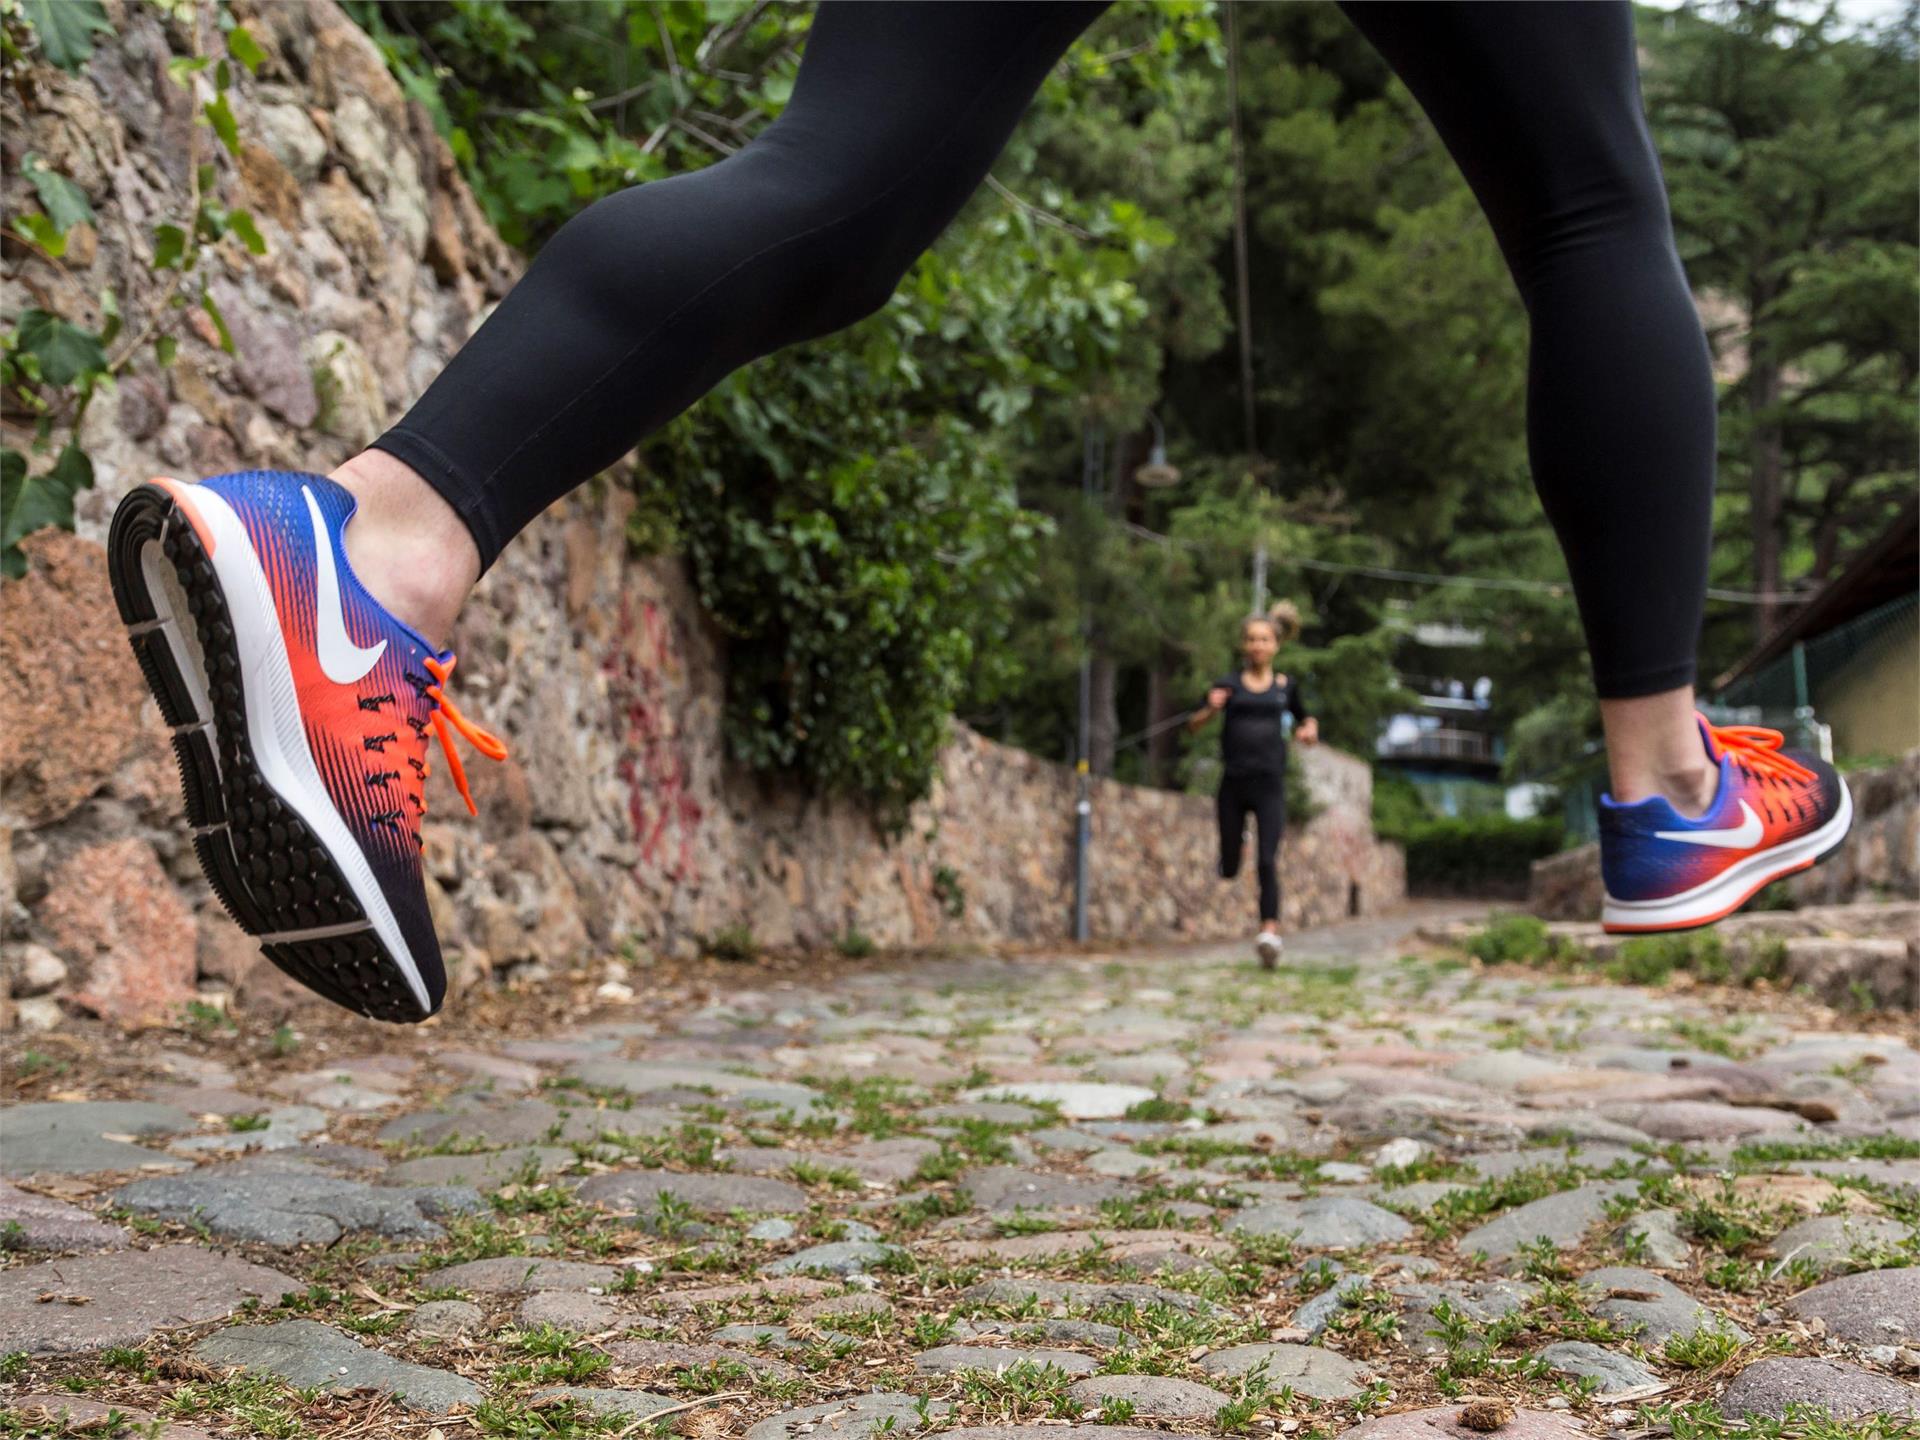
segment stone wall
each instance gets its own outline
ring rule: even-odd
[[[0,897],[6,972],[0,1003],[34,1026],[83,1009],[129,1024],[173,1018],[194,995],[266,1007],[296,999],[212,900],[188,845],[166,733],[129,656],[108,589],[101,542],[117,498],[152,473],[194,476],[250,464],[328,471],[374,436],[424,387],[517,273],[418,107],[405,102],[366,38],[329,3],[236,4],[270,57],[233,99],[244,151],[233,163],[201,132],[198,158],[218,165],[217,194],[257,215],[269,254],[220,253],[216,287],[239,353],[223,355],[206,325],[185,324],[171,368],[140,358],[90,410],[83,437],[99,480],[77,503],[77,535],[46,531],[29,542],[30,574],[0,590]],[[726,764],[720,734],[725,655],[676,561],[628,554],[624,488],[596,482],[554,508],[517,541],[485,580],[455,634],[461,707],[507,739],[511,760],[469,764],[480,817],[470,820],[439,765],[429,783],[428,863],[435,914],[458,988],[519,967],[599,962],[616,953],[687,952],[722,930],[745,925],[762,944],[811,946],[856,929],[885,946],[1062,939],[1070,919],[1073,777],[1063,769],[956,728],[934,792],[891,843],[853,806],[819,803]],[[18,156],[32,149],[87,190],[102,226],[74,237],[63,272],[24,250],[4,253],[8,294],[90,324],[89,298],[110,284],[133,315],[156,293],[143,258],[150,221],[184,210],[191,111],[163,67],[187,42],[148,9],[109,2],[117,32],[78,78],[34,67],[33,84],[0,96],[8,146],[4,201],[21,203]],[[1230,887],[1214,878],[1211,801],[1102,782],[1096,787],[1093,931],[1104,937],[1221,936],[1249,930],[1252,878]],[[1323,749],[1306,756],[1325,814],[1290,834],[1284,856],[1287,919],[1295,925],[1377,910],[1403,892],[1401,855],[1369,832],[1370,775],[1361,762]]]
[[[1844,776],[1855,804],[1855,819],[1848,837],[1837,852],[1812,869],[1787,878],[1784,889],[1797,906],[1822,906],[1858,901],[1920,899],[1920,749],[1886,769],[1853,772]],[[1550,920],[1590,920],[1598,916],[1603,892],[1597,845],[1588,845],[1533,863],[1528,909]]]

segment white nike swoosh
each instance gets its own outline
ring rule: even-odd
[[[388,643],[383,639],[373,647],[360,647],[350,640],[345,623],[339,582],[330,532],[309,486],[301,486],[311,519],[317,552],[316,606],[317,610],[317,654],[322,671],[336,684],[351,685],[363,678],[380,659]]]
[[[1764,833],[1763,822],[1744,799],[1739,804],[1745,818],[1740,825],[1730,828],[1703,831],[1697,830],[1665,831],[1655,832],[1655,837],[1664,840],[1722,848],[1751,848],[1759,843]]]

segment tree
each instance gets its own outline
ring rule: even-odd
[[[1690,281],[1732,303],[1713,337],[1732,379],[1722,415],[1722,463],[1727,480],[1744,480],[1749,582],[1761,592],[1779,592],[1789,579],[1823,580],[1853,546],[1880,528],[1910,488],[1915,456],[1916,307],[1920,300],[1914,217],[1920,190],[1913,159],[1916,119],[1914,6],[1873,34],[1845,33],[1832,5],[1807,16],[1777,0],[1736,0],[1648,18],[1647,91]],[[1761,636],[1778,620],[1778,607],[1767,602],[1753,612]]]

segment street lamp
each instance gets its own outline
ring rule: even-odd
[[[1079,678],[1075,868],[1073,938],[1080,942],[1089,939],[1088,899],[1090,890],[1091,818],[1092,811],[1090,761],[1092,676],[1091,671],[1091,616],[1083,609],[1082,629],[1083,641]],[[1167,460],[1164,426],[1155,413],[1146,412],[1156,435],[1147,463],[1134,470],[1132,479],[1143,488],[1162,489],[1177,484],[1182,472]],[[1090,424],[1084,433],[1082,486],[1084,495],[1090,504],[1097,495],[1105,465],[1104,434]]]
[[[1145,488],[1154,489],[1166,488],[1178,483],[1181,478],[1181,471],[1169,462],[1166,451],[1164,427],[1156,415],[1149,410],[1146,415],[1154,427],[1155,439],[1147,463],[1136,469],[1133,476],[1135,483]]]

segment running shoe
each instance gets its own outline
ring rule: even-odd
[[[1683,929],[1710,923],[1726,916],[1775,879],[1810,867],[1841,844],[1854,813],[1848,789],[1830,764],[1809,753],[1783,750],[1781,732],[1750,726],[1715,726],[1699,715],[1698,722],[1707,754],[1720,773],[1718,791],[1712,806],[1699,818],[1682,817],[1663,796],[1624,806],[1603,795],[1598,809],[1604,894],[1603,929],[1621,933]]]
[[[147,683],[171,727],[196,854],[222,903],[276,966],[317,994],[374,1019],[416,1023],[435,1013],[445,996],[445,974],[424,887],[421,834],[429,732],[438,737],[460,794],[475,809],[452,735],[455,730],[491,759],[505,758],[503,743],[463,717],[444,691],[456,661],[383,608],[360,584],[347,561],[342,533],[358,502],[348,490],[321,475],[248,470],[189,484],[161,477],[134,489],[116,508],[109,539],[109,568],[116,601]]]
[[[1272,931],[1263,931],[1256,938],[1255,947],[1262,969],[1275,970],[1283,953],[1283,941],[1277,933]]]

